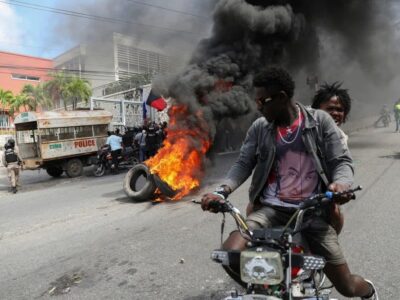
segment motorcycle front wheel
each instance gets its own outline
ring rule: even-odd
[[[94,176],[99,177],[103,176],[105,173],[106,169],[104,164],[102,163],[96,165],[94,170],[93,172]]]
[[[130,161],[132,165],[133,166],[134,166],[140,163],[139,159],[134,156],[133,156]]]

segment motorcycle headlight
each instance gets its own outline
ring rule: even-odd
[[[284,279],[283,265],[280,253],[278,252],[270,252],[262,251],[264,252],[250,251],[242,251],[241,254],[240,260],[241,278],[243,282],[254,284],[261,284],[276,285],[282,282]]]

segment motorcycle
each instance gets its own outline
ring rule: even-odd
[[[97,158],[93,172],[94,176],[99,177],[103,176],[108,170],[112,170],[112,160],[111,149],[109,145],[104,145],[99,149],[97,154]],[[120,156],[118,156],[118,169],[129,168],[139,163],[139,153],[137,148],[130,147],[123,148]]]
[[[383,127],[388,127],[390,122],[391,122],[391,118],[389,113],[387,112],[385,113],[381,113],[381,114],[378,120],[374,123],[374,127],[377,128],[381,126],[379,124],[382,122]]]
[[[319,214],[322,207],[343,194],[352,193],[352,199],[356,199],[354,193],[362,189],[359,185],[357,188],[341,193],[328,192],[315,195],[302,202],[299,207],[285,226],[252,230],[248,226],[240,211],[227,200],[222,202],[212,201],[209,206],[213,211],[223,213],[224,218],[221,227],[221,244],[225,219],[225,213],[229,213],[234,219],[241,235],[248,241],[248,246],[244,251],[232,250],[216,250],[212,252],[211,259],[215,262],[221,264],[230,276],[245,288],[245,292],[241,294],[236,290],[223,300],[290,300],[294,299],[313,300],[337,300],[330,297],[332,286],[325,286],[326,277],[323,271],[325,264],[324,258],[310,253],[306,243],[301,234],[304,229],[303,220],[306,213]],[[199,201],[193,200],[193,202],[199,204]],[[295,226],[291,226],[295,219]]]

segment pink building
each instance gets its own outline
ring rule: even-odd
[[[24,85],[30,84],[35,86],[50,79],[48,74],[53,68],[53,60],[19,54],[0,51],[0,88],[4,90],[10,90],[15,95],[21,92]],[[9,127],[10,121],[7,113],[8,109],[0,106],[0,127],[6,128]]]

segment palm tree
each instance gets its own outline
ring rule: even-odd
[[[90,98],[92,94],[90,84],[87,80],[79,78],[80,77],[72,77],[70,81],[65,87],[63,94],[67,103],[71,103],[72,104],[72,108],[73,110],[77,108],[77,104],[82,101],[86,103],[87,103]]]
[[[33,110],[33,108],[26,95],[22,94],[19,94],[12,98],[12,99],[9,106],[9,112],[10,116],[14,116],[15,113],[21,111],[21,108],[24,108],[24,111],[29,111]]]
[[[28,84],[23,87],[21,94],[25,95],[25,106],[28,106],[30,111],[31,110],[36,111],[39,107],[44,108],[48,108],[52,107],[52,103],[51,99],[47,96],[44,90],[44,88],[42,84],[37,85],[36,87],[29,84]]]
[[[69,82],[69,76],[68,76],[63,72],[56,72],[58,73],[53,73],[49,75],[53,78],[49,81],[44,84],[44,90],[47,97],[51,99],[52,103],[54,104],[58,103],[60,106],[63,101],[63,93],[65,89],[66,84]]]
[[[58,72],[51,75],[53,79],[45,83],[44,87],[45,93],[52,101],[54,103],[59,103],[63,102],[66,110],[68,104],[72,104],[73,109],[75,109],[78,102],[82,101],[87,102],[92,94],[90,85],[88,81],[75,76],[69,76],[62,72]]]
[[[12,100],[13,96],[12,92],[8,90],[4,90],[0,88],[0,103],[2,107],[2,109],[4,109],[9,105]]]

